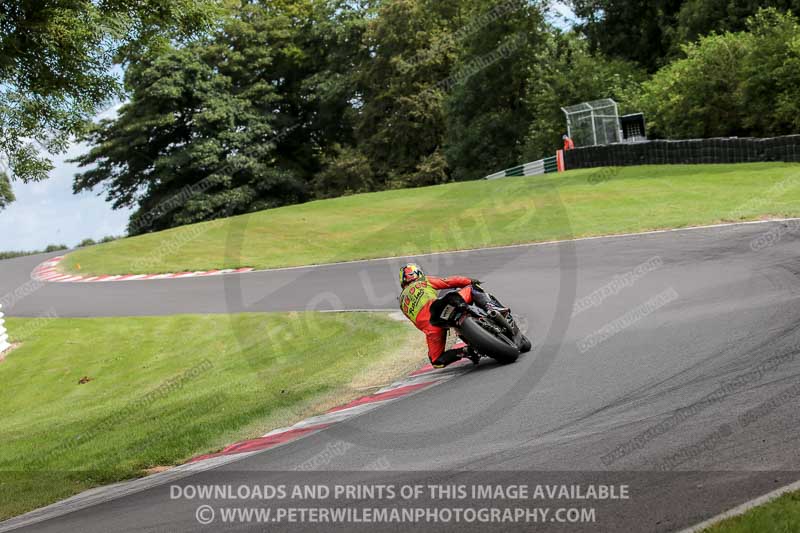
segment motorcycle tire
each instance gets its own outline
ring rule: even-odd
[[[467,317],[460,327],[460,335],[463,340],[479,352],[484,354],[494,359],[502,364],[507,364],[515,362],[520,354],[519,348],[514,344],[513,340],[509,339],[503,335],[497,336],[485,329],[480,325],[471,317]]]
[[[520,335],[520,339],[518,343],[519,348],[521,353],[526,353],[530,351],[532,347],[532,343],[528,337],[524,335]]]

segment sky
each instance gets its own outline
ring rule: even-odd
[[[23,250],[42,250],[49,244],[64,244],[72,248],[85,238],[98,240],[106,235],[124,235],[130,210],[112,210],[110,204],[104,201],[104,196],[97,196],[97,191],[72,195],[73,176],[80,170],[76,165],[65,161],[88,152],[88,146],[75,142],[66,154],[53,158],[55,168],[50,174],[50,178],[38,183],[24,184],[18,181],[11,181],[17,200],[4,210],[0,211],[0,251]],[[97,119],[115,117],[119,104],[100,114]]]
[[[86,192],[76,195],[71,192],[74,175],[80,170],[77,166],[66,161],[89,151],[87,145],[76,143],[71,146],[66,154],[53,158],[54,168],[49,179],[38,183],[26,184],[11,182],[17,200],[4,210],[0,211],[0,251],[23,250],[40,250],[51,244],[64,244],[72,248],[87,237],[96,240],[109,235],[119,236],[124,234],[131,209],[112,210],[110,204],[105,201],[102,191]],[[567,30],[575,21],[575,14],[562,2],[554,2],[548,19],[557,26]],[[97,119],[114,117],[121,104],[117,104],[98,115]],[[121,76],[121,71],[115,73]]]
[[[557,27],[561,28],[563,30],[568,30],[578,21],[577,17],[569,6],[565,2],[557,1],[550,4],[552,10],[548,12],[548,20]]]

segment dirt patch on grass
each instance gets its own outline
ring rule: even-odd
[[[10,347],[4,351],[0,353],[0,363],[4,362],[5,358],[12,352],[20,346],[21,346],[21,343],[11,343]]]
[[[354,375],[349,388],[355,391],[363,391],[380,388],[390,384],[394,381],[407,375],[427,363],[425,338],[409,323],[409,334],[405,342],[385,356],[380,358],[376,363],[365,368],[360,372]]]
[[[156,467],[149,468],[144,470],[145,474],[148,475],[156,474],[169,470],[173,468],[172,466],[154,466]]]
[[[367,396],[422,367],[428,363],[425,336],[408,322],[408,335],[403,342],[386,350],[381,354],[376,353],[372,362],[354,374],[350,382],[346,386],[308,401],[274,411],[265,419],[244,429],[237,436],[228,435],[235,440],[241,440],[264,434],[277,428],[288,427],[302,420],[318,415],[362,397]],[[231,443],[230,439],[222,443],[225,447]]]

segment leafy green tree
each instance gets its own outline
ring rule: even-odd
[[[314,21],[304,46],[310,50],[309,54],[314,63],[306,74],[302,85],[306,103],[310,108],[309,121],[317,151],[326,152],[326,147],[331,149],[322,157],[329,163],[337,153],[341,153],[341,146],[355,146],[355,131],[359,118],[360,107],[363,103],[363,92],[360,87],[362,68],[371,60],[372,53],[365,38],[371,22],[375,17],[376,10],[372,5],[374,1],[338,0],[320,0],[314,3]],[[300,139],[307,143],[309,139]]]
[[[713,34],[683,47],[686,57],[663,68],[644,84],[638,103],[648,117],[649,129],[652,134],[672,138],[727,136],[764,136],[795,133],[800,126],[800,28],[794,16],[770,9],[761,11],[749,21],[747,32]]]
[[[745,110],[742,106],[740,91],[743,63],[749,47],[748,37],[739,35],[725,34],[702,38],[699,43],[686,44],[683,48],[686,58],[676,61],[662,69],[644,84],[640,105],[647,118],[649,134],[654,137],[662,136],[670,138],[697,138],[747,134],[744,124]]]
[[[744,125],[751,135],[768,136],[800,132],[800,22],[797,17],[771,9],[759,11],[747,24],[751,37],[751,46],[742,70],[741,99],[745,114]]]
[[[62,244],[50,244],[44,249],[44,253],[49,253],[57,251],[67,250],[68,248],[66,245]]]
[[[366,156],[355,148],[335,146],[331,151],[331,158],[323,163],[323,170],[316,175],[313,181],[313,187],[315,198],[330,198],[350,194],[373,191],[377,188],[370,163]]]
[[[529,80],[528,71],[538,48],[542,46],[544,35],[548,30],[542,13],[537,5],[527,2],[516,2],[514,10],[499,17],[486,17],[493,7],[477,0],[468,2],[468,18],[485,21],[462,39],[457,61],[451,74],[446,95],[446,133],[443,149],[455,180],[474,179],[516,163],[521,158],[523,141],[532,117],[525,103]]]
[[[674,60],[682,57],[682,46],[714,32],[718,33],[744,31],[747,27],[748,19],[764,8],[774,8],[781,12],[800,12],[800,0],[658,0],[654,1],[634,0],[571,0],[570,4],[582,21],[578,26],[581,32],[588,38],[593,51],[599,51],[608,56],[633,61],[652,72]]]
[[[358,84],[351,71],[369,52],[361,48],[368,7],[346,0],[278,0],[245,5],[228,18],[217,32],[182,46],[168,46],[154,51],[129,67],[125,79],[132,98],[120,111],[118,119],[102,122],[86,134],[93,150],[76,160],[83,166],[97,165],[77,176],[73,189],[77,192],[102,186],[114,208],[138,207],[129,224],[129,232],[135,234],[193,222],[305,201],[316,192],[328,196],[317,184],[342,185],[327,174],[315,184],[311,182],[340,145],[353,145],[356,114],[352,102]],[[341,191],[370,188],[371,178],[365,175],[365,181]]]
[[[578,26],[580,31],[588,38],[593,51],[598,51],[611,57],[632,61],[652,72],[665,63],[673,44],[678,14],[684,0],[571,0],[570,4],[576,14],[582,21]]]
[[[435,151],[422,159],[413,173],[393,182],[394,185],[403,187],[410,186],[419,186],[439,184],[449,181],[450,177],[450,168],[442,148],[437,147]]]
[[[796,0],[687,0],[681,7],[677,17],[677,25],[674,44],[677,48],[680,44],[694,41],[712,32],[733,32],[746,30],[748,18],[756,14],[759,9],[771,7],[783,12],[789,11],[800,12],[800,1]]]
[[[598,53],[591,53],[585,40],[573,33],[549,32],[546,37],[543,45],[537,52],[529,68],[528,91],[525,98],[527,109],[531,116],[523,151],[523,157],[527,162],[551,155],[563,145],[562,136],[565,132],[565,119],[561,107],[602,98],[613,98],[622,105],[621,111],[625,112],[625,104],[632,99],[645,79],[645,74],[633,64],[620,59],[609,59]]]
[[[179,48],[169,47],[155,51],[127,69],[126,82],[131,91],[131,100],[120,109],[118,119],[101,121],[86,137],[93,147],[89,153],[77,159],[81,166],[96,166],[75,177],[75,193],[102,185],[114,207],[138,207],[129,224],[129,233],[133,234],[301,201],[307,196],[299,171],[306,163],[296,163],[299,149],[292,126],[299,120],[291,99],[282,99],[276,87],[290,76],[293,60],[302,63],[305,57],[292,40],[297,4],[282,13],[275,3],[272,12],[255,6],[245,9],[212,37]],[[283,152],[278,146],[284,143],[289,145]]]
[[[111,67],[116,63],[125,63],[150,46],[203,29],[216,17],[217,9],[214,0],[145,0],[134,4],[120,0],[10,0],[0,4],[0,156],[5,159],[12,179],[34,181],[46,178],[53,165],[47,155],[62,152],[73,135],[77,134],[101,106],[120,95],[120,85]],[[13,199],[5,186],[0,192],[0,209]]]
[[[11,187],[10,182],[6,174],[0,172],[0,211],[4,208],[9,204],[15,200],[15,196]]]
[[[420,173],[420,167],[442,147],[445,125],[442,93],[431,91],[439,81],[448,78],[455,58],[455,45],[453,34],[458,23],[460,2],[443,2],[436,0],[387,0],[382,2],[364,37],[364,45],[371,53],[362,63],[358,76],[358,116],[355,131],[358,148],[371,163],[376,177],[384,187],[423,185],[447,180],[447,173]]]

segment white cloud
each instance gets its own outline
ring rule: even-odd
[[[12,183],[17,200],[0,213],[0,251],[41,249],[50,244],[65,244],[73,247],[85,238],[99,239],[107,235],[119,235],[124,233],[131,210],[113,211],[103,197],[90,192],[77,195],[72,194],[73,175],[79,171],[77,165],[65,161],[86,152],[89,147],[75,142],[68,150],[66,154],[53,158],[54,168],[49,179],[38,183],[24,184],[17,182]],[[107,118],[113,117],[121,104],[117,104],[97,116]]]
[[[572,10],[566,3],[557,1],[551,3],[547,18],[548,21],[560,29],[565,30],[569,30],[578,22],[578,18]]]

